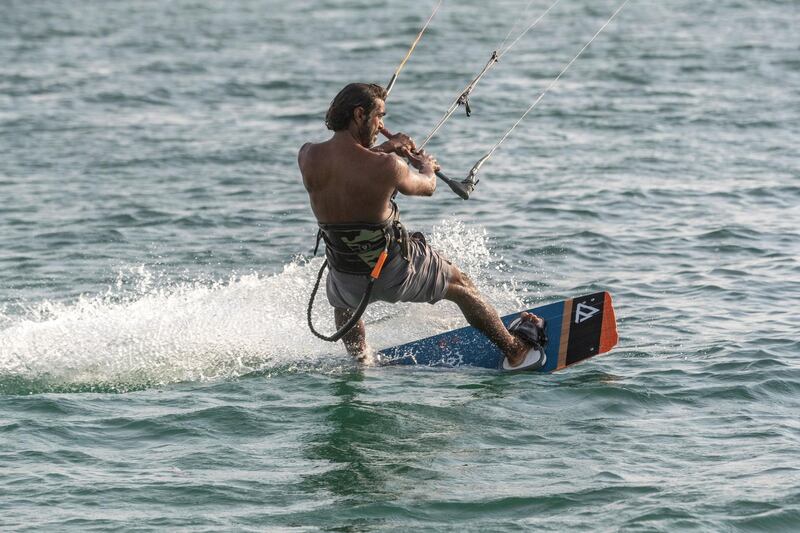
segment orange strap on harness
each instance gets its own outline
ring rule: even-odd
[[[388,252],[385,248],[381,253],[370,275],[372,279],[378,279],[380,275],[381,271],[388,256]]]
[[[319,287],[322,276],[328,265],[328,259],[325,260],[318,274],[316,282],[312,291],[307,310],[307,318],[309,327],[313,334],[319,338],[327,341],[334,342],[339,340],[347,334],[360,319],[370,301],[371,294],[375,281],[379,278],[382,269],[388,257],[388,242],[386,246],[379,256],[375,265],[370,275],[365,292],[357,308],[343,326],[331,336],[327,336],[320,333],[314,328],[312,321],[312,309],[314,300]]]

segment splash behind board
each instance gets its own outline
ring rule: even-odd
[[[615,316],[610,294],[605,291],[533,308],[528,311],[546,319],[548,342],[545,348],[547,363],[538,372],[553,372],[609,351],[616,345],[618,338]],[[451,367],[468,366],[500,369],[502,361],[502,355],[498,348],[473,327],[465,327],[384,350],[380,354],[382,365],[418,365]],[[506,327],[520,314],[516,313],[501,318]]]

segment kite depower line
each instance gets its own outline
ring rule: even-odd
[[[464,180],[458,181],[447,176],[440,170],[435,173],[462,199],[468,199],[479,181],[476,177],[480,169],[494,154],[517,127],[535,108],[549,91],[553,89],[565,73],[617,16],[630,0],[624,0],[605,22],[550,82],[519,118],[485,154],[473,166]],[[472,112],[469,102],[469,97],[477,85],[498,61],[507,53],[551,11],[562,0],[555,0],[551,5],[517,35],[511,43],[505,46],[514,30],[513,25],[497,50],[493,51],[489,60],[481,70],[454,99],[444,114],[417,149],[421,150],[439,131],[459,107],[464,107],[468,117]],[[433,11],[416,37],[403,60],[395,71],[387,87],[387,96],[394,86],[401,71],[411,56],[425,31],[443,3],[443,0],[439,0]],[[530,0],[526,11],[534,1]]]

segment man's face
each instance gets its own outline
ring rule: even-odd
[[[383,118],[385,115],[385,101],[376,98],[373,109],[370,115],[365,118],[360,128],[359,132],[360,142],[367,148],[373,146],[377,139],[379,131],[384,127]]]

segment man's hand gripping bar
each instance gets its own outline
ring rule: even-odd
[[[479,180],[476,180],[474,176],[474,172],[470,172],[470,174],[464,181],[457,181],[449,177],[442,172],[440,169],[435,170],[435,175],[443,181],[460,197],[465,200],[468,200]],[[393,135],[387,129],[383,128],[379,132],[388,139],[392,139]],[[411,153],[419,153],[415,151]]]

